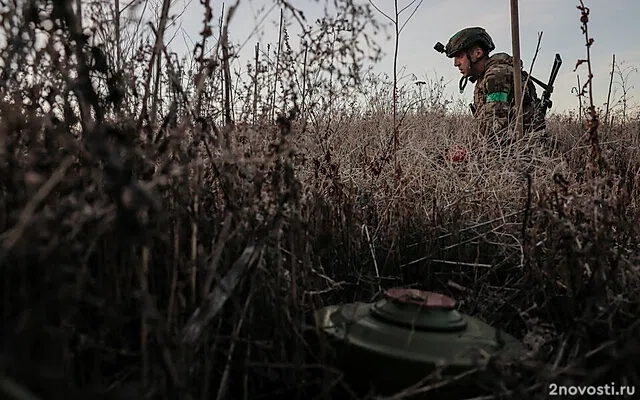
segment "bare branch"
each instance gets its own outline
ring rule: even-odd
[[[392,18],[380,9],[372,0],[368,0],[371,5],[381,14],[385,17],[391,22],[394,23],[395,19]]]

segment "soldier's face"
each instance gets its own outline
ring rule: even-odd
[[[471,72],[471,63],[469,58],[466,52],[461,52],[453,56],[454,66],[459,69],[460,73],[465,77],[469,76]]]
[[[467,52],[460,52],[453,57],[454,62],[454,66],[458,68],[461,74],[465,77],[469,77],[478,72],[474,70],[471,60],[475,62],[479,60],[483,57],[483,50],[479,47],[475,46],[471,51]]]

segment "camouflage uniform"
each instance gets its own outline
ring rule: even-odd
[[[496,140],[502,143],[508,142],[512,136],[509,131],[509,127],[515,127],[515,115],[516,107],[514,95],[513,70],[513,58],[505,53],[499,53],[490,57],[484,69],[475,76],[463,77],[461,81],[461,90],[467,79],[475,84],[474,97],[474,114],[478,121],[478,126],[480,133],[491,140]],[[480,27],[473,27],[461,30],[451,37],[446,47],[436,48],[439,52],[445,52],[448,58],[452,58],[461,51],[468,51],[475,45],[480,45],[487,55],[496,47],[486,31]],[[521,71],[524,89],[523,98],[523,127],[526,133],[536,132],[544,137],[545,120],[540,101],[533,81],[529,80],[525,87],[527,80],[527,72]]]
[[[516,107],[514,95],[513,68],[513,58],[505,53],[497,53],[490,57],[485,69],[475,79],[474,100],[475,112],[480,133],[487,137],[498,140],[503,143],[509,140],[509,127],[515,126],[515,117]],[[527,81],[527,73],[522,71],[522,87],[526,87],[523,94],[523,128],[526,133],[539,132],[545,130],[545,121],[540,101],[537,95],[535,86],[532,80]]]

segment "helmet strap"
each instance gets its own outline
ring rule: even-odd
[[[463,77],[460,82],[459,85],[460,91],[462,94],[467,83],[467,81],[469,81],[474,84],[476,80],[477,80],[475,76],[472,76],[468,77]],[[474,65],[475,65],[483,59],[489,57],[485,54],[483,54],[483,58],[475,61],[473,61],[471,55],[470,51],[466,51],[466,55],[470,63],[470,68],[473,69]],[[464,83],[462,82],[464,79]]]
[[[468,82],[475,83],[476,79],[475,77],[471,76],[472,77],[468,77],[462,76],[459,82],[459,88],[461,95],[466,87],[466,86]],[[474,65],[478,63],[480,60],[473,61],[472,56],[471,58],[471,53],[468,49],[465,53],[465,54],[470,63],[470,68],[473,69]],[[483,58],[488,57],[485,52],[485,54],[483,54]]]
[[[475,82],[475,78],[470,78],[466,76],[462,76],[459,82],[459,89],[461,94],[463,93],[469,80],[473,83]],[[474,64],[477,63],[472,60],[471,55],[469,51],[466,51],[465,54],[470,63],[470,68],[472,69]]]
[[[469,78],[465,76],[461,77],[461,78],[459,82],[459,89],[461,94],[463,93],[466,86],[468,82]]]

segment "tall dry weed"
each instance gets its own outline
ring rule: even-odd
[[[313,310],[328,304],[377,298],[386,287],[408,285],[444,292],[458,299],[463,311],[480,317],[524,340],[530,351],[518,364],[503,365],[493,361],[480,373],[491,379],[493,395],[509,397],[547,393],[548,382],[636,384],[639,242],[638,237],[638,119],[601,132],[592,108],[588,128],[576,117],[556,115],[548,121],[553,150],[533,153],[524,141],[496,148],[474,133],[473,121],[442,93],[442,80],[422,84],[400,79],[396,119],[388,107],[389,82],[363,73],[364,54],[356,47],[374,13],[350,1],[339,2],[342,11],[357,16],[350,27],[328,15],[317,32],[306,32],[299,53],[284,28],[277,47],[260,45],[251,70],[252,84],[237,85],[231,72],[232,43],[210,43],[216,10],[209,3],[202,40],[193,60],[180,59],[164,44],[162,22],[157,20],[146,41],[122,21],[120,43],[95,39],[115,37],[105,19],[111,4],[95,2],[79,11],[75,2],[37,1],[4,8],[3,22],[8,44],[0,53],[3,64],[0,110],[0,261],[3,277],[1,391],[12,398],[256,398],[273,397],[308,398],[310,394],[350,393],[339,372],[313,351],[304,329]],[[301,12],[285,3],[282,14],[301,21]],[[466,150],[465,162],[452,162],[448,150]],[[91,17],[97,21],[93,36],[82,28]],[[220,16],[223,27],[232,22],[230,8]],[[603,165],[599,157],[608,162],[598,175],[588,165]],[[205,48],[219,49],[207,59]],[[394,137],[401,145],[393,152]]]

